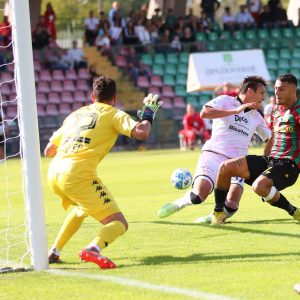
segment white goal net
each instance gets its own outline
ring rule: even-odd
[[[25,271],[30,269],[41,270],[47,268],[47,247],[46,242],[40,168],[37,119],[33,67],[32,48],[31,44],[28,0],[10,0],[10,17],[8,23],[2,22],[0,26],[0,274],[12,271]],[[4,9],[1,9],[0,14],[4,15]]]

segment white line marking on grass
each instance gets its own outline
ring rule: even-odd
[[[199,299],[212,300],[235,300],[237,299],[221,295],[213,294],[196,290],[194,290],[163,285],[154,284],[137,280],[134,280],[123,277],[117,276],[113,276],[98,274],[97,275],[93,274],[87,274],[76,272],[70,272],[58,270],[49,270],[46,272],[53,274],[61,276],[78,277],[110,282],[116,284],[144,289],[149,290],[156,291],[164,293],[181,295],[185,296]]]

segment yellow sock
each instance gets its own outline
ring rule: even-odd
[[[123,223],[122,223],[118,221],[112,221],[101,228],[99,233],[97,237],[94,238],[91,244],[93,244],[97,245],[102,249],[103,249],[113,242],[113,241],[126,232],[126,228]]]
[[[80,227],[85,217],[86,216],[78,217],[77,214],[77,208],[74,208],[67,216],[60,230],[52,247],[52,248],[56,248],[60,252],[64,246],[69,240],[77,231]]]

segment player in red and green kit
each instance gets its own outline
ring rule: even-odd
[[[273,206],[280,208],[286,211],[295,219],[300,221],[300,210],[291,204],[279,191],[295,184],[299,175],[300,165],[300,100],[297,99],[297,80],[293,74],[286,74],[278,77],[275,83],[275,88],[276,104],[273,109],[271,115],[271,125],[273,133],[272,137],[268,142],[270,152],[268,156],[262,156],[250,155],[225,161],[220,165],[218,173],[215,191],[215,208],[212,223],[219,224],[225,222],[226,216],[223,210],[225,201],[230,185],[231,177],[237,176],[245,179],[246,183],[252,185],[254,192],[263,198],[263,201],[267,202]]]

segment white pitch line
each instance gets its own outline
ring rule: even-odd
[[[98,274],[97,275],[93,274],[87,274],[76,272],[70,272],[54,269],[46,271],[49,273],[61,276],[78,277],[110,282],[116,284],[144,289],[149,290],[156,291],[164,293],[181,295],[198,299],[213,300],[235,300],[237,299],[221,295],[213,294],[196,290],[194,290],[163,285],[154,284],[137,280],[134,280],[123,277],[117,276],[113,276]]]

